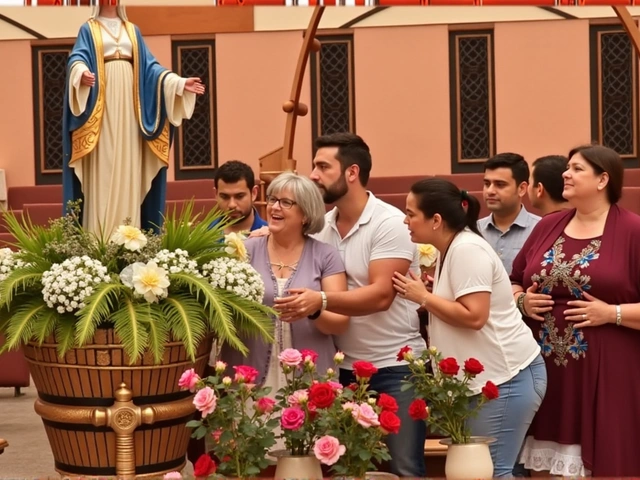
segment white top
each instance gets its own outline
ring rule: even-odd
[[[469,385],[474,394],[480,393],[482,386],[489,380],[498,385],[506,382],[516,376],[518,372],[528,366],[540,353],[540,348],[516,307],[508,275],[500,259],[491,246],[482,238],[466,228],[454,238],[445,257],[442,270],[440,273],[440,255],[437,262],[433,293],[438,296],[450,300],[455,300],[465,295],[478,292],[491,292],[489,320],[481,330],[450,326],[431,313],[429,331],[431,344],[441,351],[444,357],[454,357],[462,367],[464,361],[472,356],[484,365],[485,371],[472,380]]]
[[[337,207],[327,213],[325,228],[314,237],[336,247],[345,265],[349,290],[369,285],[369,263],[374,260],[387,259],[404,259],[412,261],[411,269],[419,275],[419,260],[416,245],[412,243],[407,227],[403,223],[405,215],[397,208],[378,199],[369,191],[369,199],[358,221],[345,237],[341,238],[336,227]],[[397,352],[407,344],[417,352],[421,352],[427,347],[420,333],[419,321],[416,304],[397,296],[388,310],[364,316],[352,316],[348,330],[343,334],[335,337],[336,347],[346,355],[342,368],[351,369],[353,361],[362,360],[370,362],[379,368],[395,366],[405,362],[397,362]]]

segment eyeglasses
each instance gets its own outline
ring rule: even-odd
[[[272,206],[279,202],[282,209],[290,209],[295,205],[298,203],[294,201],[286,198],[280,199],[274,196],[270,195],[266,197],[267,203]]]

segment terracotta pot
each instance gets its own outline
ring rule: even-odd
[[[488,445],[492,443],[497,439],[489,437],[471,437],[469,443],[465,444],[453,444],[450,439],[444,439],[439,442],[448,446],[445,468],[445,473],[447,480],[468,480],[491,479],[493,475],[494,468]]]
[[[286,450],[277,450],[269,454],[277,459],[275,474],[275,480],[295,479],[314,480],[323,480],[323,474],[320,462],[313,454],[303,455],[292,455]]]
[[[213,336],[209,336],[198,346],[195,363],[190,361],[181,342],[168,342],[162,363],[156,366],[151,355],[146,354],[132,366],[114,331],[107,328],[98,328],[92,343],[70,350],[63,359],[57,356],[55,338],[51,337],[40,346],[32,342],[25,346],[24,350],[39,397],[35,403],[35,410],[42,418],[55,461],[55,468],[61,475],[114,476],[118,475],[155,476],[182,469],[186,464],[185,456],[191,432],[186,425],[195,412],[191,393],[178,388],[178,380],[185,369],[194,368],[199,375],[203,374],[209,357]]]

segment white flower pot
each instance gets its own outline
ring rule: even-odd
[[[446,480],[470,480],[489,479],[493,478],[493,472],[494,468],[489,448],[489,444],[494,442],[495,438],[485,437],[471,437],[469,443],[465,444],[453,444],[450,439],[444,439],[439,442],[448,446],[445,468]]]

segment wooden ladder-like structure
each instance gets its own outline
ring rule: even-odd
[[[282,108],[287,115],[283,145],[259,158],[260,166],[260,190],[258,198],[255,204],[263,219],[266,215],[266,191],[269,184],[275,177],[286,171],[296,171],[296,161],[293,157],[293,150],[297,120],[298,116],[305,116],[310,109],[306,104],[300,103],[300,96],[306,67],[311,51],[318,52],[321,46],[319,41],[315,37],[325,6],[316,6],[314,10],[305,33],[297,64],[289,99],[285,101]]]

